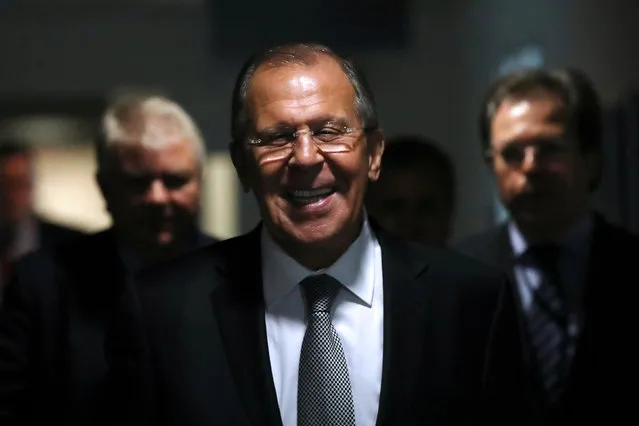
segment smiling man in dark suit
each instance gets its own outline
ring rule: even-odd
[[[321,45],[293,44],[271,48],[252,57],[241,72],[235,88],[232,106],[232,157],[244,189],[254,191],[264,222],[250,233],[189,254],[142,273],[131,297],[140,304],[149,348],[130,347],[120,359],[120,367],[140,376],[140,364],[149,375],[151,424],[192,426],[199,425],[436,425],[527,423],[520,404],[524,385],[519,364],[521,351],[511,290],[501,273],[450,252],[432,249],[387,236],[369,221],[362,206],[367,183],[378,177],[384,141],[371,91],[354,65]]]

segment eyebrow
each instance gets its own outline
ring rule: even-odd
[[[347,119],[343,117],[331,116],[322,116],[310,120],[303,124],[305,124],[312,128],[322,125],[331,125],[347,126]],[[272,133],[284,131],[295,131],[298,127],[289,122],[280,122],[273,125],[257,131],[260,133]]]
[[[187,177],[193,174],[193,172],[185,169],[179,170],[167,170],[160,173],[140,172],[126,171],[122,171],[120,174],[128,178],[140,178],[147,179],[149,178],[154,179],[160,177],[164,177],[169,176],[173,177],[177,176],[182,177]]]

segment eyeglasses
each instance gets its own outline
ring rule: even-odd
[[[318,129],[290,130],[267,133],[262,134],[257,137],[251,137],[247,138],[247,145],[262,149],[264,155],[270,158],[281,158],[290,155],[293,151],[294,147],[302,135],[308,135],[319,150],[325,153],[339,153],[352,151],[355,147],[358,139],[360,135],[370,129],[341,126],[326,125]]]
[[[546,139],[544,140],[538,140],[527,143],[511,143],[499,151],[488,149],[485,153],[485,158],[491,161],[499,157],[508,165],[514,167],[520,167],[524,162],[528,152],[532,150],[535,160],[539,162],[552,162],[564,159],[570,148],[566,142],[560,139]]]

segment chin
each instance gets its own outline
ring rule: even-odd
[[[519,227],[524,231],[536,233],[545,233],[555,229],[557,224],[556,213],[549,211],[542,211],[544,212],[524,213],[520,213],[513,216]]]
[[[287,217],[279,223],[271,223],[269,229],[274,236],[284,244],[311,246],[320,246],[329,245],[334,241],[344,234],[342,227],[338,227],[339,219],[330,216],[312,219],[311,220],[297,221]]]
[[[159,246],[164,247],[170,245],[174,242],[174,238],[172,233],[163,233],[165,232],[158,234],[156,240]]]
[[[323,244],[334,240],[339,235],[339,231],[335,226],[335,222],[328,220],[314,220],[316,221],[293,225],[290,230],[284,230],[285,233],[301,244]]]

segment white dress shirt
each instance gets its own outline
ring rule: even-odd
[[[306,328],[305,319],[305,306],[298,283],[309,275],[325,273],[344,284],[333,305],[333,324],[341,340],[348,366],[354,402],[356,426],[370,426],[376,424],[381,386],[383,350],[383,285],[381,248],[366,219],[361,233],[345,253],[329,268],[318,271],[312,271],[302,266],[285,253],[273,240],[263,226],[261,235],[263,284],[266,312],[265,318],[270,362],[279,408],[284,426],[297,426],[298,370],[302,343]]]
[[[566,302],[569,308],[568,329],[568,355],[570,360],[574,355],[577,339],[581,330],[583,322],[583,293],[587,276],[588,257],[590,252],[592,234],[594,226],[592,214],[587,214],[563,235],[558,237],[556,243],[563,249],[557,263],[562,280],[562,284],[566,293]],[[533,293],[540,287],[542,280],[542,274],[534,260],[527,255],[529,244],[514,223],[510,222],[509,227],[509,234],[511,246],[516,259],[514,271],[517,287],[524,312],[531,314],[533,303]]]

